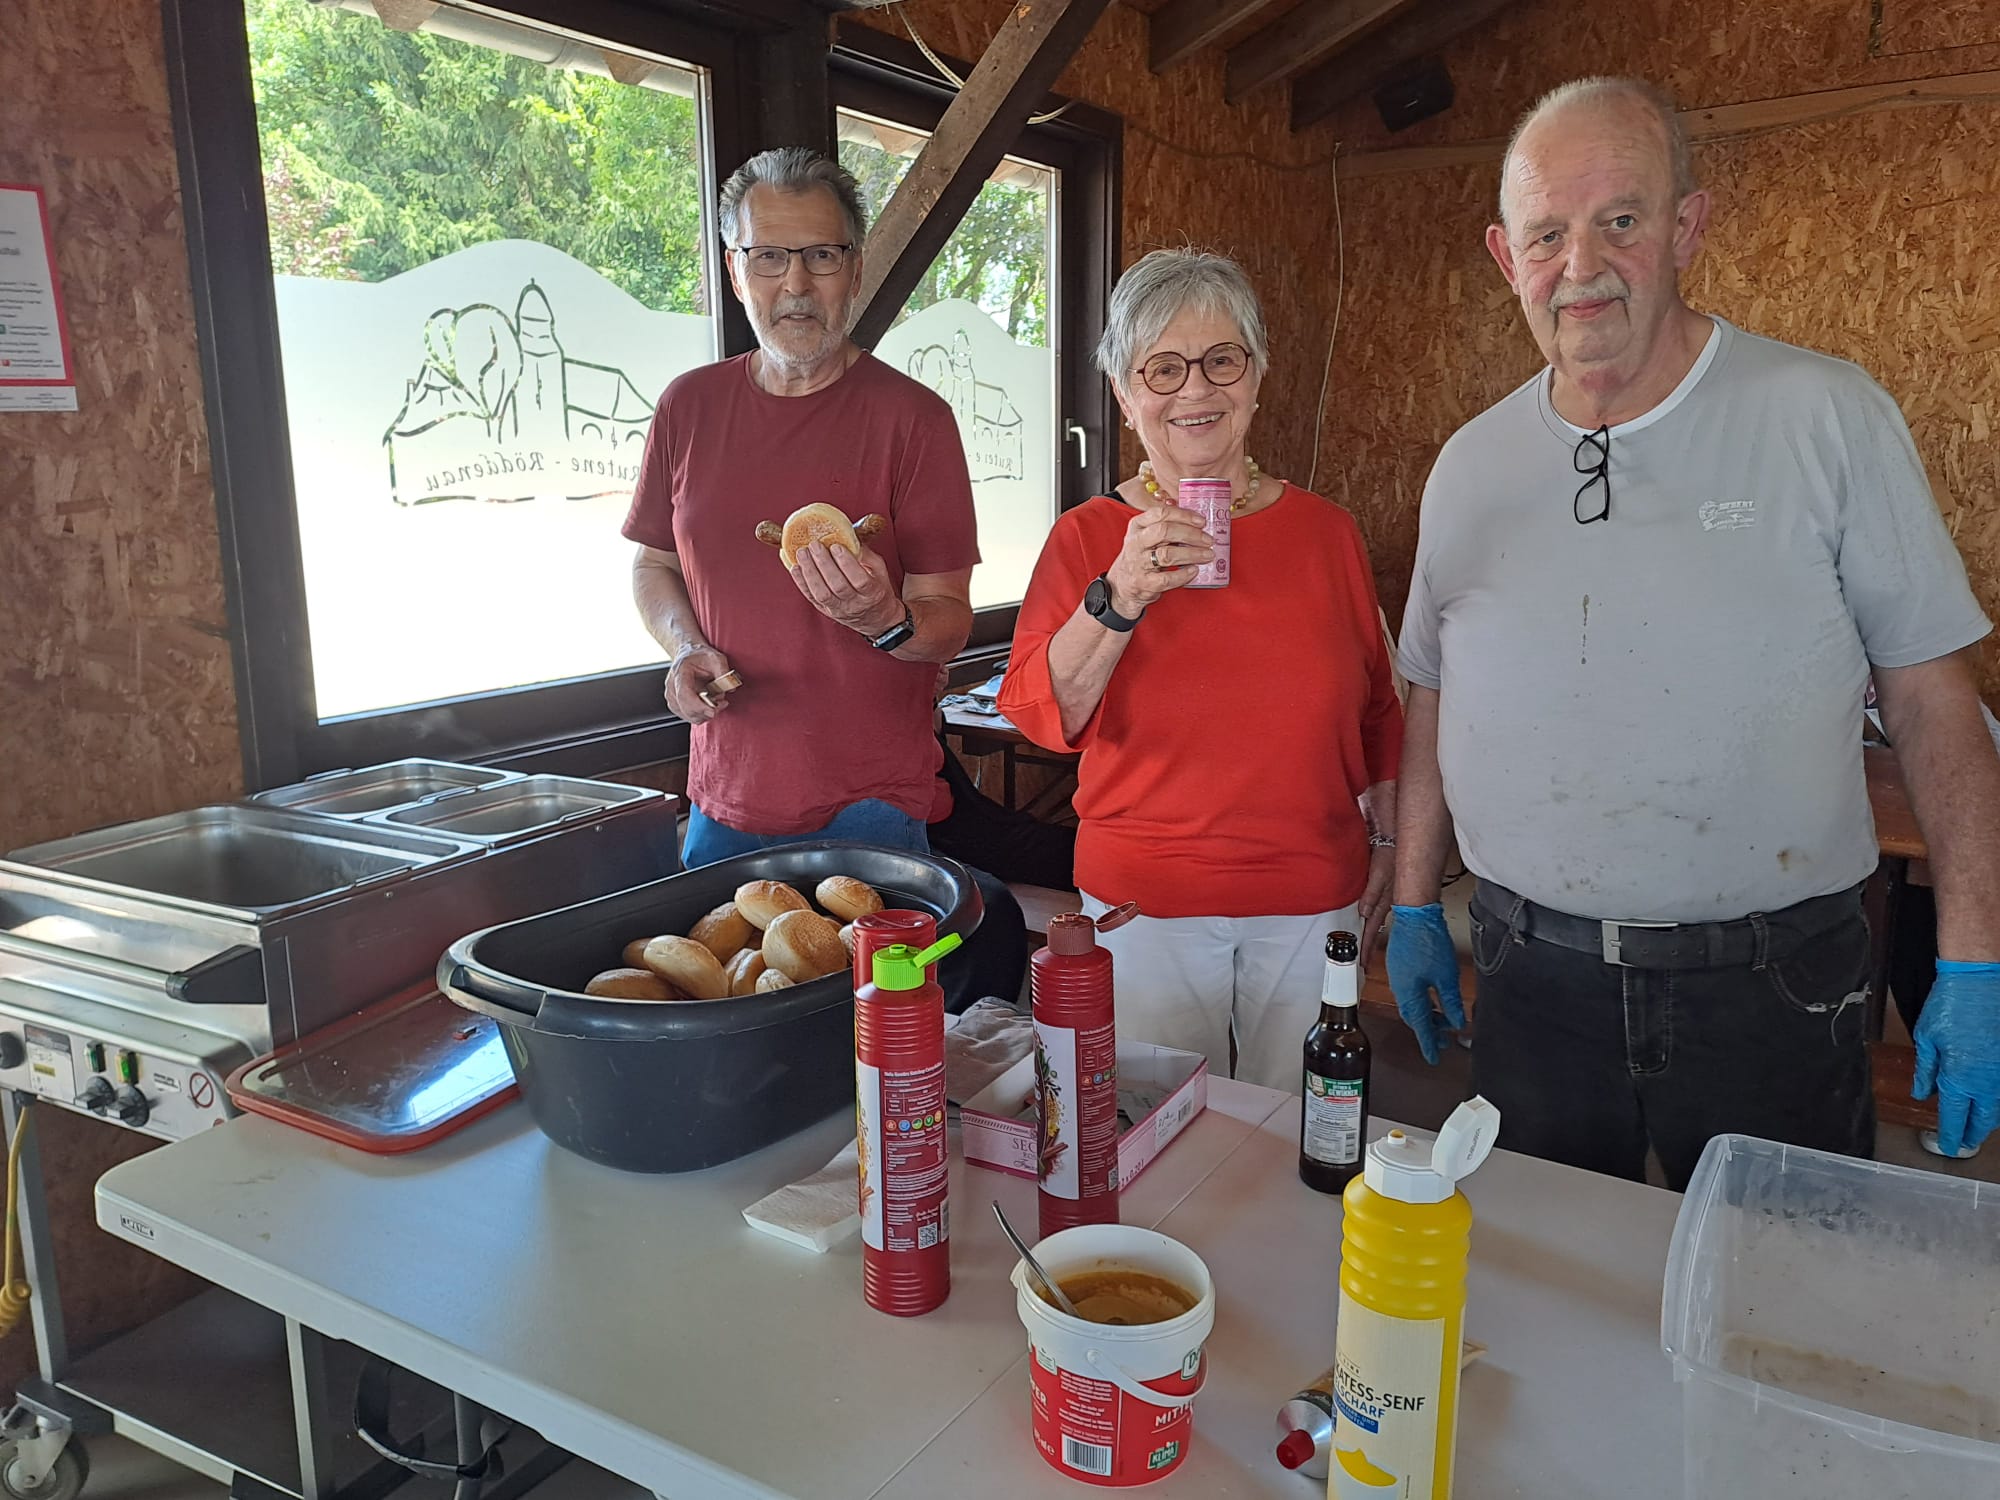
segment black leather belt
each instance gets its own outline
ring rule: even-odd
[[[1513,932],[1578,951],[1597,954],[1608,964],[1644,969],[1681,970],[1757,965],[1784,957],[1811,938],[1854,916],[1861,908],[1861,886],[1813,898],[1772,913],[1754,913],[1742,919],[1702,923],[1655,923],[1600,921],[1563,913],[1534,903],[1482,877],[1474,899],[1485,917],[1506,924]]]

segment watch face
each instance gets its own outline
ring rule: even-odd
[[[1110,602],[1110,590],[1102,576],[1092,580],[1087,589],[1084,598],[1085,612],[1093,617],[1099,617],[1108,609]]]

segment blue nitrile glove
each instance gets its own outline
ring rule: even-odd
[[[1399,1014],[1414,1033],[1426,1063],[1437,1064],[1445,1044],[1445,1031],[1433,1007],[1431,991],[1435,990],[1445,1020],[1455,1029],[1466,1025],[1459,985],[1459,963],[1440,902],[1419,907],[1393,906],[1387,953],[1388,971]]]
[[[1938,960],[1935,983],[1925,1001],[1915,1031],[1916,1065],[1911,1094],[1916,1100],[1930,1096],[1934,1083],[1938,1097],[1938,1149],[1949,1160],[1963,1147],[1977,1148],[2000,1123],[2000,963]]]

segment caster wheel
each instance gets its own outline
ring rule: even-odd
[[[33,1487],[23,1484],[17,1476],[17,1447],[13,1441],[0,1442],[0,1491],[11,1500],[75,1500],[83,1488],[89,1473],[88,1456],[79,1439],[72,1437],[40,1484]]]

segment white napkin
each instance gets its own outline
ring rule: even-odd
[[[955,1104],[975,1096],[1034,1049],[1034,1032],[1030,1016],[1010,1003],[989,996],[974,1003],[952,1020],[945,1037],[948,1099]]]
[[[802,1180],[780,1188],[742,1210],[745,1220],[755,1229],[822,1254],[859,1232],[857,1145],[850,1139],[825,1166]],[[978,1001],[961,1015],[947,1017],[946,1046],[947,1091],[952,1102],[973,1096],[1034,1048],[1031,1018],[1010,1004],[991,998]]]
[[[858,1207],[858,1155],[856,1142],[850,1139],[824,1167],[801,1181],[780,1188],[742,1210],[751,1227],[821,1254],[859,1232],[861,1223]]]

